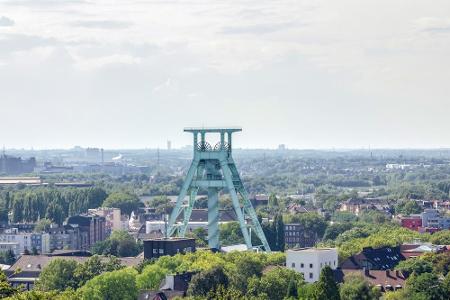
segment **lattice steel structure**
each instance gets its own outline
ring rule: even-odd
[[[248,249],[262,248],[266,251],[271,251],[247,193],[241,180],[232,156],[232,133],[242,131],[242,128],[185,128],[183,131],[193,133],[194,157],[185,179],[175,207],[172,212],[169,220],[167,232],[169,236],[175,235],[184,237],[199,189],[206,189],[208,194],[208,244],[210,248],[220,249],[219,232],[219,191],[226,189],[231,196],[233,207],[236,213],[244,239]],[[206,140],[206,134],[219,134],[221,140],[213,147]],[[262,245],[253,246],[251,239],[252,231],[260,240]],[[182,215],[182,220],[178,218]]]

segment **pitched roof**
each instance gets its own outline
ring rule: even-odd
[[[345,282],[347,276],[353,274],[357,274],[361,276],[366,280],[372,285],[381,287],[383,291],[394,289],[400,287],[404,287],[406,278],[409,277],[399,271],[381,270],[369,270],[365,269],[359,270],[352,270],[336,269],[334,272],[336,282]]]
[[[400,251],[400,247],[383,247],[375,249],[371,247],[366,247],[359,253],[350,257],[344,261],[341,265],[341,269],[362,269],[364,266],[373,270],[388,270],[394,268],[400,261],[405,260],[405,258]]]

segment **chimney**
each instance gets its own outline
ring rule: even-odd
[[[390,277],[390,271],[388,268],[386,271],[385,269],[386,275],[386,277]]]
[[[363,268],[364,272],[364,274],[367,278],[370,274],[370,269],[366,267]]]
[[[400,278],[400,271],[399,270],[395,270],[396,277],[399,278]]]

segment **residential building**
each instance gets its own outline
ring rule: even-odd
[[[125,223],[122,220],[121,211],[119,208],[115,208],[99,207],[101,208],[94,209],[90,209],[88,210],[88,214],[100,216],[105,218],[105,227],[106,235],[109,236],[113,231],[120,230],[127,230],[128,228],[128,218]]]
[[[20,246],[18,242],[0,242],[0,252],[5,252],[12,251],[15,255],[19,255],[21,253],[20,250]]]
[[[326,266],[330,266],[333,270],[337,268],[338,264],[338,256],[336,248],[299,248],[299,249],[286,250],[286,267],[296,271],[302,273],[304,278],[306,282],[311,283],[317,281],[319,278],[321,270]]]
[[[370,269],[352,270],[338,269],[334,271],[335,279],[339,283],[345,282],[347,276],[354,274],[362,276],[372,286],[377,287],[383,292],[392,291],[404,288],[406,280],[408,276],[400,271],[396,270],[368,270]]]
[[[402,255],[407,259],[411,258],[415,258],[427,253],[441,253],[446,252],[450,250],[448,246],[440,245],[434,245],[430,243],[424,243],[417,241],[416,242],[405,244],[400,245],[400,250]]]
[[[27,251],[31,252],[35,250],[39,253],[47,251],[48,252],[50,247],[49,242],[49,235],[45,233],[41,233],[21,232],[16,228],[9,228],[0,234],[0,243],[4,243],[5,248],[8,243],[12,243],[11,246],[11,251],[12,249],[17,256]],[[17,244],[13,248],[12,244]]]
[[[253,206],[259,206],[268,205],[269,200],[269,196],[262,194],[258,194],[256,195],[252,195],[250,198],[250,200]]]
[[[407,228],[411,230],[418,231],[421,226],[422,228],[422,220],[421,215],[411,215],[409,216],[401,217],[400,222],[402,227]]]
[[[387,270],[392,269],[401,261],[406,259],[402,254],[399,247],[383,247],[375,249],[371,247],[365,247],[361,252],[348,258],[339,266],[343,269],[363,269],[365,268],[371,270]]]
[[[298,223],[292,223],[288,224],[285,224],[285,245],[289,248],[310,247],[314,246],[318,239],[317,234],[311,230]]]
[[[147,259],[158,258],[162,256],[168,255],[172,256],[181,253],[196,252],[195,239],[191,238],[158,238],[156,239],[144,240],[144,258]]]
[[[78,226],[74,226],[66,224],[62,226],[52,225],[48,231],[50,244],[50,251],[56,250],[60,250],[64,249],[73,250],[81,249],[80,240],[80,229]],[[42,253],[47,253],[46,251]]]
[[[89,250],[95,243],[99,241],[103,241],[106,237],[105,223],[105,218],[100,216],[85,214],[87,215],[80,215],[69,217],[66,224],[79,228],[79,242],[78,249],[83,250]]]
[[[421,214],[422,220],[422,226],[426,228],[450,229],[450,217],[441,216],[440,212],[436,209],[425,209],[423,213]]]

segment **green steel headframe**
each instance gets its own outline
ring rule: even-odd
[[[193,133],[194,156],[176,203],[170,217],[167,232],[169,236],[177,235],[184,237],[199,189],[206,189],[208,196],[208,247],[220,250],[219,231],[219,191],[226,189],[231,196],[233,207],[237,216],[244,239],[248,250],[263,247],[265,251],[270,252],[270,248],[253,207],[239,175],[234,161],[232,157],[232,133],[242,131],[242,128],[185,128],[183,131]],[[206,141],[206,133],[219,134],[220,140],[213,146]],[[263,244],[258,246],[252,246],[251,235],[253,231]]]

